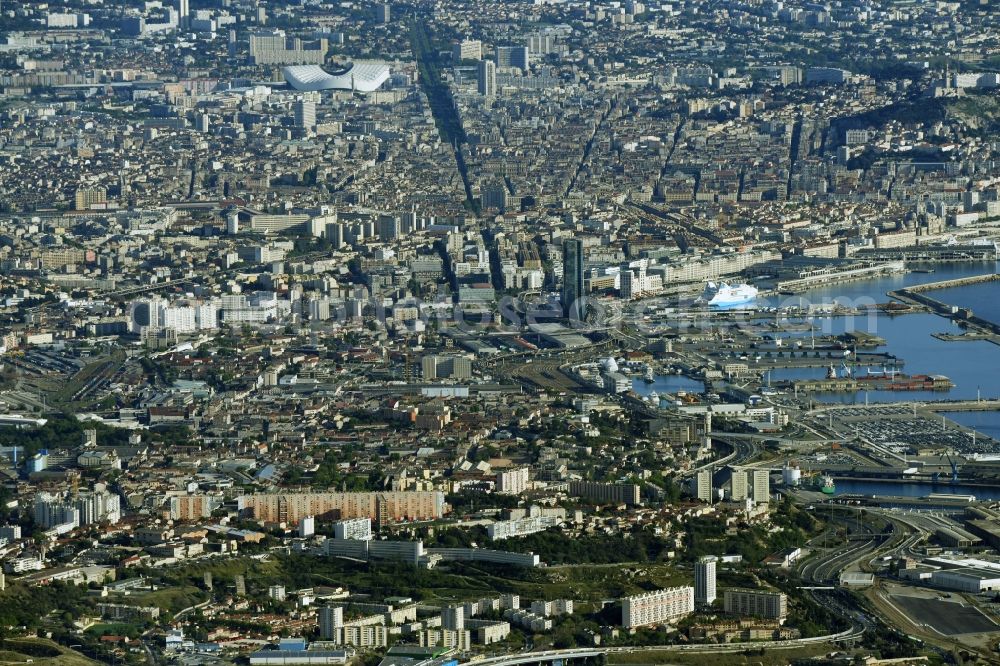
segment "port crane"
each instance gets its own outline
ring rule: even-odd
[[[951,467],[951,484],[957,484],[959,481],[958,467],[956,462],[954,461],[949,452],[946,456]]]

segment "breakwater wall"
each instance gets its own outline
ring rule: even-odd
[[[930,296],[925,292],[984,283],[1000,281],[1000,274],[986,274],[913,286],[889,292],[889,296],[899,301],[913,305],[922,305],[939,314],[967,324],[970,327],[1000,335],[1000,323],[993,322],[978,316],[970,309],[943,302]]]

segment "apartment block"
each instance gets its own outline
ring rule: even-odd
[[[321,493],[284,493],[245,495],[238,498],[238,506],[241,512],[263,522],[297,524],[301,518],[311,515],[320,520],[339,520],[351,518],[368,518],[375,521],[394,520],[423,520],[440,518],[446,513],[446,506],[443,493],[436,491],[391,491],[387,492]]]
[[[713,487],[712,483],[713,479],[711,470],[700,470],[691,480],[691,494],[698,500],[711,503],[713,500]]]
[[[725,612],[736,615],[749,616],[778,619],[783,619],[787,613],[787,597],[784,593],[734,588],[725,590],[724,595],[724,606]]]
[[[469,630],[426,629],[418,632],[418,644],[422,647],[440,647],[462,651],[469,650],[472,644],[471,633]]]
[[[478,60],[482,59],[482,43],[478,40],[462,40],[452,44],[452,56],[453,62],[459,62],[463,60]]]
[[[716,569],[718,558],[714,556],[704,556],[696,562],[694,571],[695,577],[695,601],[702,604],[710,604],[714,602],[717,597],[716,584]]]
[[[281,30],[255,32],[251,34],[249,40],[249,51],[252,62],[256,65],[292,65],[311,64],[322,65],[325,61],[329,45],[327,39],[323,38],[310,42],[305,42],[298,38],[288,38]]]
[[[640,489],[637,484],[607,483],[580,481],[572,481],[569,486],[569,495],[576,497],[582,497],[600,503],[608,503],[625,504],[631,506],[638,505],[640,501]]]
[[[220,498],[202,494],[200,495],[184,495],[171,497],[168,502],[170,519],[178,521],[193,521],[210,517],[213,510],[221,504]]]
[[[526,467],[510,470],[498,472],[495,479],[496,485],[496,492],[500,494],[514,495],[518,495],[524,492],[528,488],[529,476],[529,471]]]
[[[767,503],[770,499],[770,474],[768,470],[753,470],[751,474],[752,482],[752,498],[755,503]]]
[[[627,628],[639,627],[654,624],[671,622],[694,612],[694,588],[690,586],[681,586],[622,598],[622,625]]]
[[[333,523],[334,537],[337,539],[345,539],[366,541],[373,539],[372,526],[372,522],[370,518],[356,518],[337,521]]]

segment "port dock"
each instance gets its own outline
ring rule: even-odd
[[[961,244],[957,245],[921,245],[893,248],[864,248],[857,251],[854,256],[860,259],[879,261],[900,261],[926,263],[941,263],[971,261],[991,261],[997,259],[998,252],[995,244],[980,245],[972,244]]]
[[[871,390],[884,391],[947,391],[955,386],[947,377],[939,375],[879,375],[852,377],[782,381],[774,383],[778,388],[790,388],[798,392],[841,392],[845,393]]]

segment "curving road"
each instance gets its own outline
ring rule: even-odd
[[[806,583],[823,584],[836,580],[841,572],[862,559],[868,554],[880,550],[879,546],[886,542],[886,535],[878,532],[869,524],[856,522],[848,516],[846,519],[839,516],[830,516],[830,521],[841,522],[848,527],[848,533],[859,538],[855,541],[850,541],[840,546],[802,562],[798,567],[801,579]],[[889,521],[893,528],[890,546],[895,545],[900,536],[895,522]],[[831,504],[831,510],[835,510]]]
[[[849,629],[837,633],[807,638],[762,642],[747,642],[720,644],[694,644],[645,646],[579,648],[522,653],[469,661],[459,666],[514,666],[542,662],[584,658],[619,653],[664,652],[693,653],[731,653],[763,648],[769,650],[792,649],[815,644],[835,641],[852,640],[860,637],[866,628],[860,624],[855,624]]]

